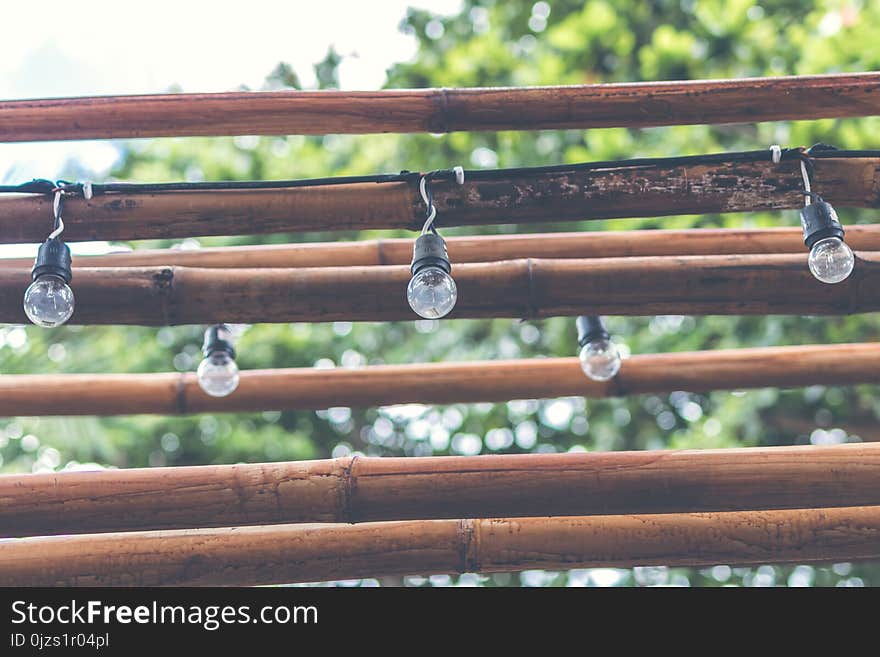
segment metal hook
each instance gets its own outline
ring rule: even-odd
[[[420,234],[425,235],[430,230],[436,233],[436,229],[433,228],[433,223],[436,217],[437,212],[433,200],[433,195],[427,185],[429,178],[439,173],[449,173],[434,171],[421,176],[419,183],[419,190],[422,198],[426,206],[426,211],[427,217]],[[459,185],[463,185],[465,180],[465,174],[462,166],[454,166],[452,172],[455,180]]]

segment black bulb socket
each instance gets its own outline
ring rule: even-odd
[[[39,248],[32,270],[32,280],[47,275],[52,275],[60,278],[67,284],[72,280],[72,260],[69,247],[61,240],[57,238],[48,238]]]
[[[219,324],[208,327],[205,332],[202,353],[206,358],[216,353],[225,353],[234,359],[236,353],[233,346],[231,333],[227,325],[223,324]]]
[[[832,205],[820,199],[806,206],[799,211],[804,235],[804,242],[808,250],[818,242],[824,239],[835,237],[843,240],[845,232]]]
[[[451,273],[451,266],[445,241],[441,236],[431,233],[427,233],[418,237],[415,242],[411,267],[411,271],[412,275],[416,275],[420,271],[429,267],[436,267],[442,270],[447,274]]]
[[[576,320],[576,324],[578,336],[578,346],[583,347],[589,343],[599,340],[609,340],[610,336],[600,316],[578,316]]]

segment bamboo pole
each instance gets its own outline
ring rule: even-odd
[[[228,397],[218,398],[203,394],[193,373],[4,375],[0,380],[0,416],[163,414],[215,413],[328,408],[333,406],[366,407],[408,403],[442,404],[486,402],[571,396],[595,398],[686,390],[696,392],[767,387],[801,387],[811,385],[849,385],[880,382],[880,344],[868,343],[722,350],[639,355],[625,360],[616,378],[605,382],[590,381],[583,373],[576,358],[549,358],[522,360],[392,365],[328,369],[300,368],[241,371],[240,387]]]
[[[173,467],[14,475],[0,475],[0,537],[317,522],[366,522],[403,519],[599,515],[734,511],[880,504],[880,443],[702,450],[393,458],[355,457],[299,462]]]
[[[805,253],[802,231],[797,228],[763,228],[759,229],[710,229],[603,231],[452,237],[445,238],[450,256],[455,263],[486,262],[530,257],[537,258],[564,259],[652,256]],[[413,238],[326,242],[201,248],[197,249],[143,249],[99,255],[75,256],[76,265],[83,267],[133,267],[178,266],[209,268],[274,268],[343,266],[408,265],[412,259]],[[846,242],[855,250],[880,251],[880,223],[846,226]],[[0,258],[0,268],[30,268],[34,258]]]
[[[449,318],[477,318],[496,317],[529,318],[591,314],[618,315],[698,314],[802,314],[829,315],[876,311],[880,306],[874,283],[880,270],[880,256],[873,252],[859,253],[853,274],[841,284],[827,285],[814,280],[807,267],[805,254],[702,256],[560,260],[530,259],[456,265],[452,271],[458,287],[458,301]],[[404,298],[411,271],[404,266],[279,269],[125,268],[96,268],[75,270],[73,283],[77,300],[72,324],[167,325],[230,322],[252,323],[265,322],[390,321],[417,319]],[[21,295],[31,279],[29,270],[0,268],[0,322],[24,323]]]
[[[576,220],[789,209],[803,207],[803,183],[798,162],[791,159],[774,164],[768,161],[673,165],[656,164],[644,166],[544,172],[510,171],[504,179],[467,179],[463,186],[447,180],[432,183],[439,227],[513,223],[542,223]],[[421,228],[426,212],[415,182],[345,184],[279,189],[137,193],[97,195],[90,200],[72,198],[64,202],[65,239],[69,241],[158,239],[218,235],[243,235],[313,231]],[[815,190],[838,207],[878,207],[880,158],[822,158],[815,159]],[[0,243],[42,242],[51,229],[52,199],[46,195],[7,194],[0,198]]]
[[[0,103],[0,142],[191,136],[313,134],[348,134],[471,131],[663,126],[871,116],[880,113],[880,75],[871,72],[810,76],[514,88],[429,89],[367,91],[298,91],[116,96],[9,101]]]
[[[880,559],[880,506],[717,513],[523,519],[403,521],[354,525],[286,525],[21,539],[0,543],[0,586],[108,586],[259,585],[396,575],[512,571],[538,568],[557,569],[593,567],[746,565]]]

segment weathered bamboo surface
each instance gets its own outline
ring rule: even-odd
[[[690,514],[672,514],[478,520],[428,520],[339,525],[290,525],[54,537],[13,540],[0,543],[0,586],[104,586],[259,585],[396,575],[512,571],[537,568],[628,567],[651,565],[692,566],[848,561],[880,558],[880,506]]]
[[[860,252],[852,275],[845,282],[831,286],[816,281],[808,271],[806,254],[610,258],[567,260],[526,259],[453,265],[459,300],[449,318],[530,318],[579,315],[585,312],[607,315],[714,314],[800,314],[829,315],[876,311],[880,306],[877,283],[880,272],[880,256],[875,252]],[[73,285],[77,301],[71,324],[167,325],[233,322],[251,323],[353,321],[392,321],[417,319],[404,297],[411,270],[406,266],[265,269],[151,268],[91,268],[74,271]],[[0,322],[25,323],[21,294],[31,280],[29,270],[0,268]]]
[[[548,358],[521,360],[407,364],[328,369],[298,368],[242,371],[238,389],[228,397],[218,398],[203,394],[193,373],[3,375],[0,379],[0,416],[92,415],[216,413],[328,408],[333,406],[368,407],[407,403],[441,404],[487,402],[571,396],[597,398],[683,390],[697,392],[765,387],[801,387],[811,385],[849,385],[880,382],[880,343],[847,344],[719,350],[638,355],[625,360],[616,378],[605,382],[590,381],[583,373],[576,358]]]
[[[392,458],[348,457],[330,460],[277,463],[152,468],[0,476],[0,537],[317,522],[360,522],[407,519],[595,515],[733,511],[880,504],[880,443],[706,450]]]
[[[449,253],[454,263],[483,262],[531,257],[536,258],[565,259],[648,256],[804,253],[803,234],[799,228],[765,228],[761,229],[701,229],[567,232],[563,233],[500,235],[446,238]],[[409,265],[412,257],[413,238],[338,242],[303,243],[182,249],[145,249],[94,256],[75,256],[75,263],[81,267],[128,267],[179,266],[209,268],[274,268],[344,266]],[[855,250],[880,251],[880,223],[846,226],[846,241]],[[0,267],[31,268],[34,258],[0,258]]]
[[[460,186],[447,180],[431,184],[438,212],[437,227],[511,223],[543,223],[575,220],[788,209],[803,207],[802,179],[798,162],[792,159],[775,164],[769,161],[711,164],[661,165],[547,172],[513,171],[504,179],[468,179]],[[243,235],[313,231],[421,228],[426,212],[415,182],[363,183],[278,189],[112,194],[98,195],[88,201],[73,197],[64,203],[65,237],[66,241],[155,239],[219,235]],[[815,159],[815,190],[838,207],[878,207],[880,158],[822,158]],[[51,229],[52,201],[49,196],[12,194],[0,197],[0,243],[42,242]]]
[[[0,142],[189,136],[438,132],[658,126],[853,117],[880,114],[880,75],[871,72],[809,76],[516,88],[428,89],[368,91],[295,91],[88,97],[8,101],[0,103]]]

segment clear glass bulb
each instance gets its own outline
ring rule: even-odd
[[[816,242],[811,249],[808,260],[809,269],[815,278],[821,282],[831,284],[838,283],[846,279],[852,273],[855,262],[854,254],[847,244],[837,237],[830,237]]]
[[[223,351],[215,351],[202,360],[197,370],[197,376],[200,387],[208,395],[215,397],[223,397],[232,393],[238,386],[240,377],[239,370],[235,361],[229,354]]]
[[[579,353],[580,364],[585,374],[591,379],[597,381],[607,381],[614,377],[619,371],[621,364],[621,358],[617,347],[611,340],[600,339],[588,343],[582,347]]]
[[[56,327],[62,325],[72,316],[74,309],[74,294],[69,286],[60,276],[46,274],[38,277],[26,290],[24,296],[24,309],[27,316],[34,324],[45,327]]]
[[[427,319],[437,319],[445,316],[454,308],[457,298],[457,287],[451,276],[439,267],[427,267],[418,271],[411,279],[407,288],[407,299],[412,310],[420,316]]]

